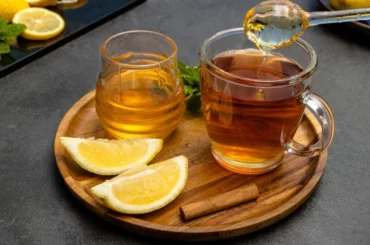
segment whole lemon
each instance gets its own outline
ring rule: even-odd
[[[30,7],[26,0],[0,0],[0,18],[5,19],[9,21],[12,21],[14,15],[19,11],[23,9],[28,8]]]

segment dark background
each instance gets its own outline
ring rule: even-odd
[[[11,49],[10,53],[2,54],[0,58],[0,78],[28,63],[57,48],[71,40],[87,32],[100,24],[105,22],[133,7],[145,0],[116,0],[112,1],[92,0],[88,0],[85,5],[80,6],[77,8],[65,9],[63,4],[47,8],[57,13],[65,20],[66,26],[62,33],[55,37],[45,41],[36,41],[18,38],[16,45],[11,45]]]
[[[0,244],[131,244],[163,244],[163,241],[138,236],[120,229],[98,218],[75,199],[66,188],[56,166],[53,153],[53,142],[57,126],[65,113],[79,98],[94,88],[100,68],[99,45],[108,37],[123,30],[144,29],[159,31],[172,37],[178,43],[180,60],[193,65],[198,64],[197,52],[202,42],[216,32],[241,25],[245,12],[259,1],[231,0],[149,0],[143,4],[5,77],[0,80]],[[329,152],[328,162],[323,179],[312,197],[299,209],[281,222],[250,235],[219,243],[229,244],[370,244],[370,162],[368,156],[370,152],[369,140],[370,104],[370,67],[369,63],[370,47],[368,36],[345,25],[311,27],[303,37],[318,51],[319,65],[314,81],[313,91],[326,99],[333,109],[336,119],[336,135]],[[301,0],[296,2],[309,11],[322,9],[316,1]]]

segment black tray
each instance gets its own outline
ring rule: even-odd
[[[83,0],[84,5],[76,8],[68,8],[68,5],[59,5],[56,7],[49,8],[49,9],[58,13],[65,19],[66,27],[62,34],[50,40],[44,41],[30,41],[22,38],[18,38],[17,43],[11,46],[11,53],[1,55],[0,66],[0,78],[53,50],[87,32],[95,27],[141,3],[147,0]]]

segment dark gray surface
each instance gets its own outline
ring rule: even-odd
[[[197,51],[202,41],[216,32],[227,28],[240,26],[245,12],[258,1],[232,0],[149,0],[142,5],[0,80],[0,244],[163,244],[163,241],[138,236],[116,228],[85,209],[67,190],[57,170],[53,154],[53,144],[55,132],[60,120],[73,103],[94,87],[100,66],[99,46],[107,37],[118,32],[134,29],[146,29],[160,31],[174,38],[179,47],[179,59],[191,64],[198,64]],[[347,38],[343,36],[356,34],[343,26],[312,27],[303,37],[317,50],[320,63],[315,79],[313,90],[327,100],[336,115],[336,136],[330,149],[327,167],[320,185],[312,197],[292,215],[275,225],[250,235],[221,243],[231,244],[370,244],[370,164],[369,160],[370,110],[369,60],[370,50],[369,38],[358,33],[358,38]],[[306,10],[314,10],[320,8],[316,1],[299,0]]]

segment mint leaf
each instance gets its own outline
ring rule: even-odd
[[[5,54],[10,52],[10,47],[9,43],[14,43],[14,41],[26,28],[26,26],[22,24],[9,24],[8,20],[0,19],[0,54]]]
[[[178,62],[178,67],[179,69],[182,74],[186,73],[186,66],[183,62],[179,61]]]
[[[185,95],[187,96],[192,94],[197,91],[197,88],[194,88],[190,86],[184,86],[185,91]]]
[[[9,45],[4,43],[5,42],[0,42],[0,55],[3,54],[9,53],[10,51],[10,47]]]
[[[186,101],[187,109],[191,112],[195,113],[199,111],[201,105],[200,86],[200,67],[198,66],[188,66],[183,63],[184,62],[178,61],[178,67],[181,73],[182,78],[184,83],[185,94],[187,99]]]
[[[187,110],[188,110],[193,113],[197,113],[200,109],[201,105],[201,98],[200,93],[196,93],[198,94],[192,94],[188,99],[187,97],[186,104]]]
[[[200,83],[200,68],[199,66],[195,66],[193,67],[192,68],[192,74],[194,78],[195,81],[199,81]]]
[[[2,24],[5,22],[1,22],[3,23],[0,23],[0,40],[5,41],[5,40],[17,38],[26,28],[26,26],[22,24]]]
[[[0,19],[0,30],[9,23],[8,21],[4,19]]]

